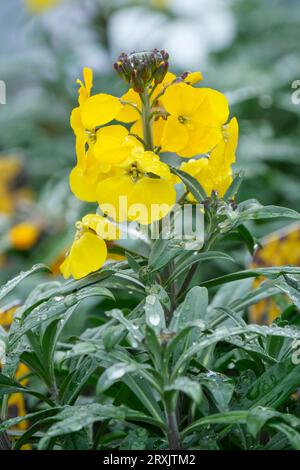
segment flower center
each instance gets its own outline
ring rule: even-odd
[[[128,173],[133,181],[133,182],[137,182],[143,175],[143,173],[138,169],[137,164],[135,161],[131,166]]]
[[[91,144],[95,144],[97,139],[96,132],[95,130],[86,130],[86,131],[88,138],[88,142]]]
[[[180,115],[178,118],[179,123],[183,124],[187,124],[189,120],[190,119],[185,116]]]

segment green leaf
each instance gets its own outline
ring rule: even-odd
[[[172,169],[171,167],[171,172],[180,178],[187,188],[189,192],[193,193],[192,194],[199,203],[203,202],[204,199],[206,199],[207,195],[205,191],[199,182],[193,177],[187,173],[181,170],[177,169],[173,167]]]
[[[184,429],[182,433],[182,438],[200,429],[204,426],[212,425],[217,424],[228,424],[232,425],[241,424],[245,424],[247,418],[248,412],[244,410],[239,411],[231,411],[224,413],[213,414],[209,416],[201,418],[197,420],[192,424]]]
[[[27,421],[28,420],[32,422],[35,422],[40,421],[45,418],[51,417],[58,413],[58,412],[63,408],[59,407],[48,408],[47,410],[45,410],[39,411],[27,414],[23,416],[17,416],[19,417],[9,419],[2,422],[0,422],[0,433],[5,431],[10,428],[16,426],[23,421]]]
[[[148,350],[153,359],[153,362],[157,369],[157,370],[161,372],[162,368],[161,346],[157,336],[154,330],[148,325],[146,325],[145,332],[145,338]]]
[[[213,397],[220,411],[227,411],[228,406],[231,399],[233,395],[235,387],[233,381],[225,375],[211,371],[207,372],[209,373],[199,375],[199,380],[200,384],[207,388]]]
[[[139,264],[136,260],[134,256],[132,256],[129,252],[125,252],[126,260],[127,258],[128,263],[132,270],[138,274],[140,270],[141,266]]]
[[[240,224],[237,229],[239,234],[245,242],[248,249],[251,255],[253,255],[257,244],[257,242],[254,238],[250,232],[244,224]]]
[[[136,324],[126,318],[123,313],[120,309],[114,309],[106,313],[106,315],[115,319],[124,326],[127,331],[128,331],[128,335],[129,339],[133,345],[134,346],[138,346],[139,343],[143,340],[143,336]]]
[[[149,266],[152,272],[162,269],[165,266],[177,256],[177,255],[182,254],[182,248],[180,248],[169,246],[170,240],[158,238],[153,244],[150,254],[149,259]]]
[[[125,420],[126,414],[126,408],[121,406],[119,408],[112,405],[102,405],[94,403],[80,406],[66,406],[56,414],[55,418],[57,422],[52,425],[46,432],[44,436],[40,441],[39,445],[39,449],[46,449],[50,439],[56,437],[80,431],[84,428],[96,422],[103,421],[109,419]]]
[[[146,429],[138,427],[138,428],[130,430],[127,435],[122,441],[120,448],[120,450],[145,450],[147,445],[148,437],[148,433]]]
[[[114,299],[113,295],[107,288],[100,286],[92,286],[90,287],[84,288],[76,293],[65,296],[55,296],[35,306],[28,307],[23,313],[22,317],[15,319],[9,335],[9,348],[11,349],[19,339],[29,331],[33,330],[51,319],[57,319],[64,315],[67,310],[74,311],[78,304],[85,299],[94,296],[106,297]]]
[[[244,173],[241,171],[234,175],[234,178],[231,184],[225,193],[224,198],[227,201],[231,199],[235,198],[236,194],[237,194],[244,177]]]
[[[274,279],[282,275],[287,274],[300,274],[300,268],[291,266],[279,266],[277,267],[261,268],[251,269],[240,271],[222,276],[202,282],[201,281],[201,285],[207,287],[207,288],[212,287],[234,281],[241,279],[251,278],[255,277],[264,276],[268,278]]]
[[[149,366],[137,363],[132,361],[131,363],[121,363],[115,364],[105,370],[98,381],[97,386],[97,394],[103,393],[115,383],[122,380],[126,374],[131,373],[131,374],[135,373],[139,373],[143,369],[148,368]]]
[[[294,365],[290,357],[288,357],[285,361],[275,364],[268,369],[248,387],[243,396],[239,401],[239,406],[248,409],[259,406],[278,408],[299,386],[300,364]]]
[[[249,431],[255,438],[261,430],[270,420],[274,420],[275,417],[277,420],[283,421],[292,426],[300,426],[300,420],[294,416],[282,413],[275,410],[271,408],[261,407],[263,406],[258,406],[249,411],[246,423]]]
[[[59,391],[59,396],[60,402],[65,404],[72,405],[74,404],[81,391],[88,381],[92,375],[97,369],[99,366],[99,362],[93,358],[87,357],[81,361],[79,368],[76,368],[68,374],[68,375],[60,386]]]
[[[284,423],[271,423],[270,426],[271,427],[279,431],[285,435],[288,439],[294,449],[299,450],[300,450],[300,433],[286,424]]]
[[[200,403],[202,399],[202,389],[199,383],[194,380],[189,379],[191,378],[181,376],[175,379],[175,381],[168,385],[163,388],[167,392],[174,391],[181,392],[185,394],[191,398],[196,404],[200,404]]]
[[[170,324],[170,329],[175,332],[179,331],[189,323],[200,319],[205,320],[207,311],[208,303],[208,290],[204,287],[195,286],[187,293],[184,300],[174,312],[172,320]]]
[[[20,272],[19,275],[14,278],[10,280],[4,285],[0,288],[0,300],[10,293],[17,285],[25,279],[33,274],[41,272],[49,272],[50,270],[46,265],[40,264],[36,264],[29,270],[24,272]]]
[[[234,262],[234,259],[232,257],[225,253],[214,251],[198,253],[193,253],[184,261],[179,264],[165,283],[166,287],[171,284],[182,274],[191,267],[194,263],[205,262],[210,261],[216,259],[221,259],[230,261]]]
[[[164,310],[159,300],[157,295],[151,294],[146,297],[145,302],[145,311],[146,323],[159,334],[160,331],[166,327],[165,320]]]
[[[281,217],[283,218],[300,219],[300,214],[294,210],[278,206],[273,206],[271,205],[267,206],[263,206],[256,201],[253,202],[252,207],[248,208],[244,208],[247,202],[240,204],[238,209],[239,211],[239,215],[238,222],[241,223],[247,220],[255,220],[275,218]]]
[[[52,406],[53,405],[52,401],[41,393],[31,389],[25,387],[20,384],[12,379],[0,373],[0,396],[13,394],[14,393],[22,393],[34,396],[42,401],[47,403],[51,405]]]

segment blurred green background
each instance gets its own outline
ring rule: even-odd
[[[170,54],[171,71],[181,73],[187,70],[201,70],[204,76],[204,85],[218,89],[228,95],[232,114],[237,116],[241,128],[236,169],[244,168],[245,179],[238,199],[255,198],[265,204],[277,204],[300,210],[300,184],[300,104],[292,103],[292,83],[300,77],[300,5],[298,0],[108,0],[1,0],[0,59],[0,79],[6,83],[6,104],[0,104],[0,283],[36,262],[46,262],[57,272],[57,267],[73,236],[73,222],[87,209],[69,193],[68,174],[75,162],[74,139],[69,124],[70,111],[77,104],[77,90],[76,79],[81,77],[82,66],[92,67],[95,75],[94,92],[103,91],[118,95],[124,91],[124,86],[111,66],[120,52],[155,48],[165,48]],[[278,227],[278,223],[255,225],[255,233],[260,237]],[[248,262],[248,258],[240,256],[241,264]]]

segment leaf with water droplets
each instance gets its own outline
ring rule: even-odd
[[[10,293],[17,285],[25,279],[33,274],[41,272],[49,272],[50,270],[46,265],[42,264],[36,264],[29,270],[24,272],[20,272],[17,276],[10,280],[4,285],[0,288],[0,300]]]
[[[145,304],[145,309],[146,323],[154,330],[158,333],[165,328],[166,324],[165,323],[165,319],[164,310],[157,296],[158,295],[151,294],[146,297]]]
[[[117,407],[112,405],[102,405],[95,403],[92,404],[72,406],[65,406],[60,412],[56,414],[55,418],[57,422],[50,427],[46,432],[44,436],[40,441],[39,445],[39,449],[45,449],[47,446],[50,439],[56,437],[80,431],[82,429],[96,422],[102,421],[114,418],[120,420],[124,420],[126,416],[126,408],[121,406]]]
[[[122,380],[126,374],[130,373],[131,374],[137,373],[144,369],[149,368],[149,366],[144,365],[134,362],[128,363],[121,363],[115,364],[104,371],[99,380],[97,384],[97,393],[99,394],[104,392],[116,382]]]
[[[178,377],[175,381],[168,385],[163,388],[167,392],[174,391],[178,391],[182,392],[191,398],[196,404],[200,404],[200,403],[202,399],[202,389],[200,384],[194,380],[192,380],[187,377]]]

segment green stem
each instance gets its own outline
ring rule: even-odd
[[[180,436],[179,434],[176,415],[176,411],[171,410],[167,410],[166,413],[168,427],[167,436],[168,434],[169,449],[172,450],[180,450],[181,448]]]
[[[8,409],[8,395],[3,395],[2,403],[1,414],[1,420],[4,421],[7,419]]]
[[[152,134],[151,117],[151,107],[148,90],[147,89],[139,96],[141,96],[142,106],[142,118],[143,136],[145,145],[145,149],[153,151],[153,138]]]

